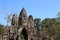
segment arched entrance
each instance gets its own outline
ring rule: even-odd
[[[28,40],[28,34],[26,29],[24,27],[21,33],[21,38],[27,40]]]

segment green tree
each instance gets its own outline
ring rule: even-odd
[[[58,12],[57,15],[56,20],[55,29],[55,33],[57,38],[60,38],[60,12]]]
[[[42,25],[41,20],[40,18],[36,18],[34,19],[35,27],[38,31],[39,30],[41,29],[41,23]]]
[[[55,34],[56,38],[60,38],[60,22],[56,22],[55,27],[54,25]]]
[[[54,18],[46,18],[42,21],[43,29],[46,29],[47,30],[49,35],[51,36],[49,37],[55,37],[55,34],[56,30],[55,32],[56,27],[55,29],[56,23],[56,19]]]
[[[49,24],[50,18],[44,18],[46,19],[42,20],[42,26],[48,28],[49,26]]]

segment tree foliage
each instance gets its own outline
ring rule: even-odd
[[[57,22],[56,18],[47,18],[42,21],[43,28],[47,28],[46,29],[51,36],[55,36],[56,38],[60,37],[60,22]]]
[[[38,31],[39,30],[41,29],[41,23],[42,25],[41,20],[40,18],[36,18],[34,19],[35,27]]]
[[[58,22],[56,18],[45,18],[45,19],[41,21],[41,19],[39,18],[35,18],[34,23],[35,21],[35,26],[37,29],[38,30],[40,25],[41,27],[42,25],[42,30],[46,30],[49,35],[55,37],[55,38],[59,38],[60,36],[60,22]]]

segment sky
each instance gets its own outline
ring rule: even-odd
[[[4,25],[8,24],[7,23],[5,18],[8,12],[8,14],[11,14],[13,11],[13,15],[15,12],[18,16],[20,12],[23,7],[24,7],[26,11],[28,16],[31,15],[33,15],[33,18],[41,18],[42,20],[46,18],[52,18],[56,17],[58,12],[60,12],[60,0],[0,0],[0,23]]]

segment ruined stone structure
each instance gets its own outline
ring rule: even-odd
[[[13,34],[14,40],[34,40],[36,39],[32,36],[35,35],[34,23],[33,16],[31,14],[28,18],[26,12],[24,8],[23,7],[20,13],[18,18],[16,14],[14,14],[12,20],[13,18],[12,23],[13,27],[14,25],[14,36]]]
[[[32,15],[29,15],[29,17],[27,17],[26,11],[23,7],[20,13],[18,18],[17,14],[14,14],[12,17],[12,24],[11,22],[12,26],[11,27],[7,27],[8,31],[7,29],[3,34],[3,38],[1,39],[6,40],[42,40],[42,36],[43,34],[39,31],[35,30],[34,25],[34,20]],[[48,39],[43,39],[46,40]]]
[[[26,11],[23,7],[20,13],[18,18],[17,14],[14,14],[12,17],[12,24],[11,22],[12,26],[11,27],[7,27],[8,31],[7,29],[3,34],[3,40],[37,40],[35,39],[36,33],[34,26],[34,22],[32,14],[31,16],[30,14],[28,18],[26,12]]]

